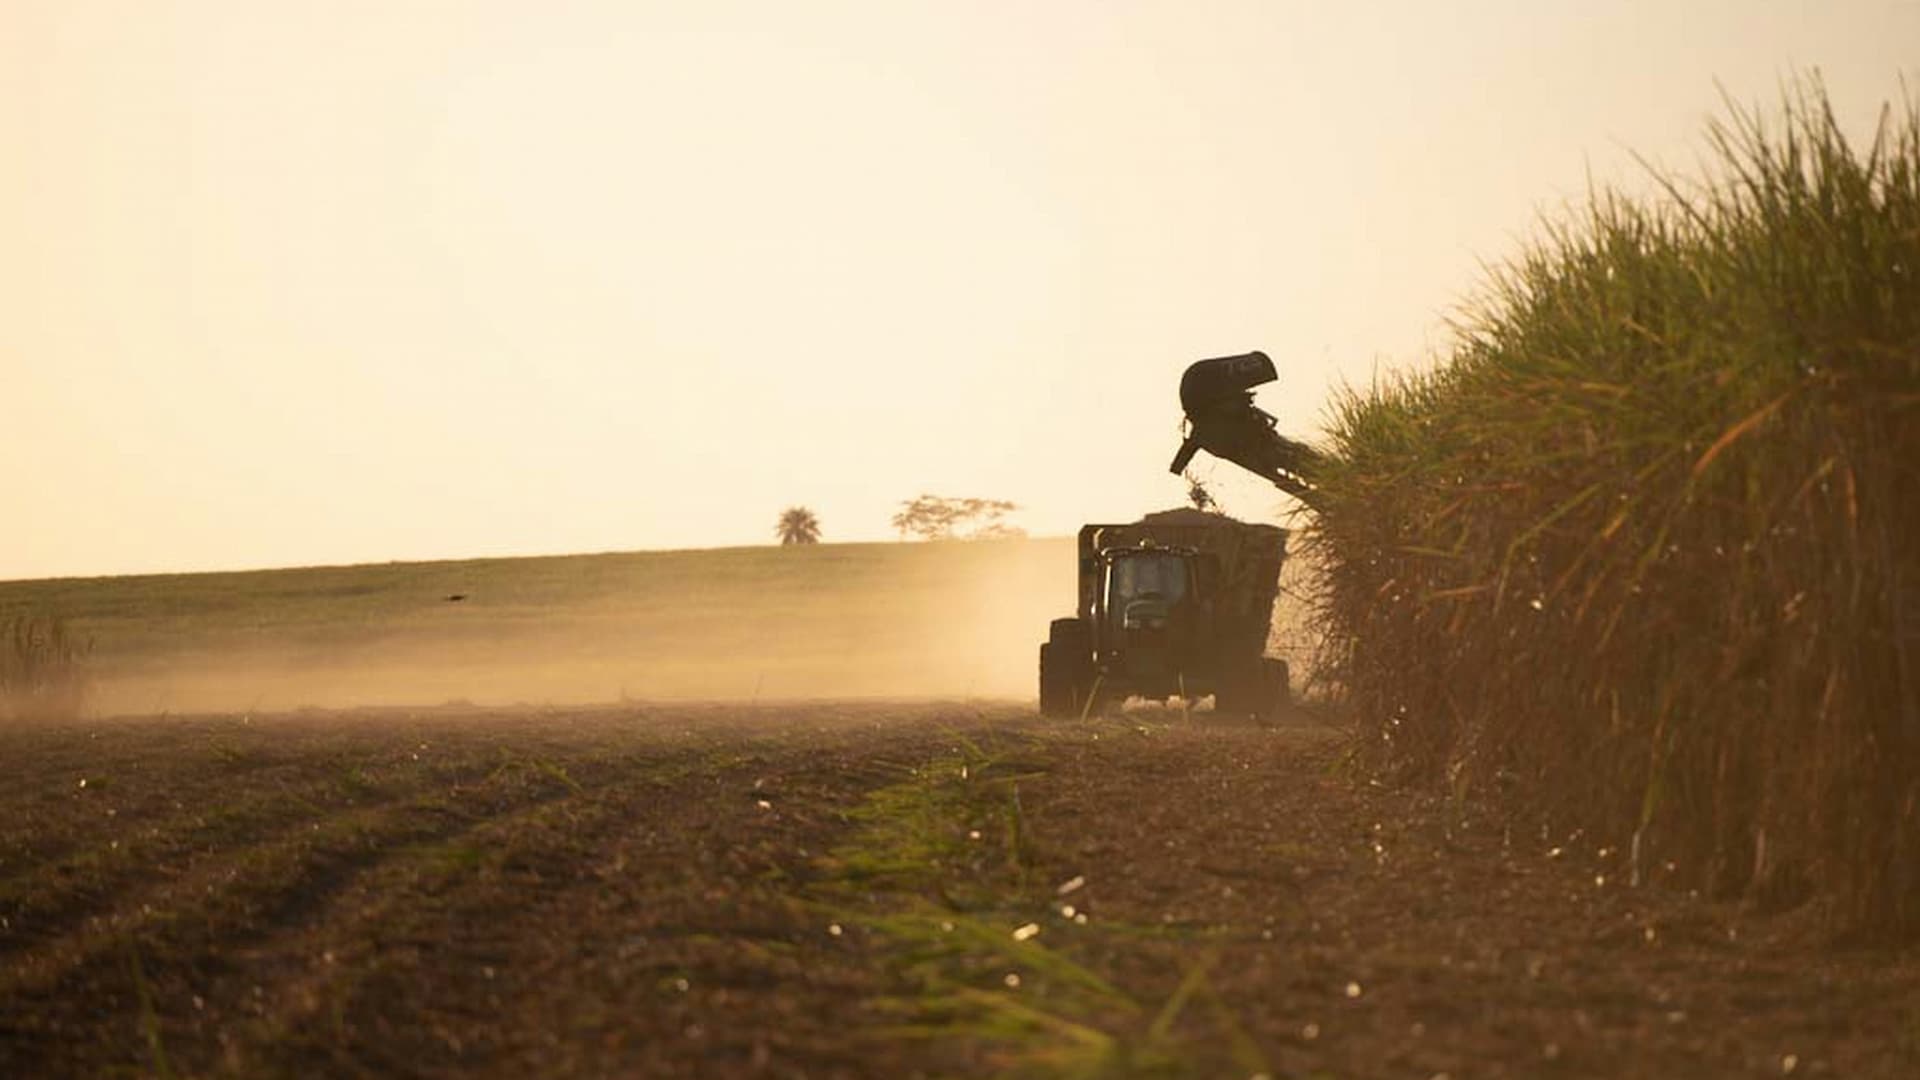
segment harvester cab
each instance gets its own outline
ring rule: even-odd
[[[1187,435],[1171,463],[1170,472],[1181,474],[1199,450],[1205,450],[1265,478],[1310,507],[1314,501],[1313,479],[1321,456],[1310,447],[1277,433],[1275,417],[1253,405],[1253,389],[1278,379],[1273,361],[1261,351],[1202,360],[1190,365],[1180,381],[1180,399],[1187,423]]]

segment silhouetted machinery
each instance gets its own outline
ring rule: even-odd
[[[1321,458],[1311,447],[1278,434],[1274,417],[1253,405],[1253,388],[1278,380],[1273,361],[1263,352],[1201,360],[1189,366],[1180,382],[1180,399],[1188,424],[1188,433],[1169,469],[1176,474],[1184,472],[1194,455],[1202,449],[1257,474],[1311,507],[1314,500],[1313,479]]]
[[[1061,717],[1083,716],[1132,697],[1159,699],[1215,697],[1217,711],[1270,718],[1287,708],[1290,676],[1286,661],[1265,655],[1287,535],[1281,528],[1240,522],[1218,514],[1183,509],[1150,515],[1132,524],[1086,524],[1078,539],[1078,600],[1075,615],[1053,620],[1039,651],[1039,695],[1042,714]],[[1179,391],[1189,430],[1170,468],[1179,475],[1201,449],[1256,473],[1311,507],[1320,455],[1310,447],[1278,434],[1274,417],[1252,405],[1253,389],[1278,379],[1272,359],[1257,352],[1197,361],[1184,372]]]
[[[1289,700],[1289,673],[1286,661],[1264,656],[1286,545],[1286,531],[1274,526],[1247,523],[1190,508],[1151,514],[1132,524],[1085,524],[1078,536],[1078,595],[1075,615],[1053,620],[1039,651],[1039,695],[1042,714],[1057,717],[1085,716],[1133,697],[1161,699],[1214,697],[1218,712],[1269,718],[1279,715]]]

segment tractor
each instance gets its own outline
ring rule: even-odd
[[[1212,694],[1217,712],[1271,719],[1285,707],[1289,693],[1287,664],[1264,654],[1285,549],[1286,531],[1196,510],[1178,510],[1152,515],[1132,524],[1089,524],[1078,535],[1078,602],[1075,616],[1053,620],[1039,652],[1040,706],[1045,716],[1084,717],[1131,698],[1192,701]]]
[[[1133,524],[1087,524],[1078,538],[1078,604],[1074,616],[1053,620],[1039,652],[1040,707],[1045,716],[1084,716],[1130,697],[1192,700],[1212,694],[1217,712],[1269,718],[1286,706],[1290,695],[1288,664],[1264,654],[1286,546],[1286,531],[1194,509],[1150,515]],[[1275,418],[1253,405],[1253,389],[1278,379],[1269,356],[1256,352],[1197,361],[1182,376],[1179,393],[1188,428],[1169,470],[1179,475],[1201,449],[1258,474],[1311,509],[1316,503],[1314,480],[1322,459],[1310,446],[1278,434]]]

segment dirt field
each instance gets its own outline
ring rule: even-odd
[[[1015,706],[864,703],[514,711],[402,710],[110,721],[0,731],[9,782],[0,793],[0,1075],[934,1076],[987,1074],[1354,1077],[1920,1075],[1920,966],[1912,955],[1827,948],[1796,924],[1620,881],[1620,857],[1570,838],[1511,835],[1483,811],[1366,784],[1341,768],[1342,731],[1310,715],[1270,730],[1151,710],[1082,725],[1043,724]]]

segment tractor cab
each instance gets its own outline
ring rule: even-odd
[[[1285,531],[1271,526],[1245,524],[1219,515],[1183,509],[1127,524],[1087,524],[1079,530],[1077,549],[1077,602],[1074,616],[1053,619],[1039,653],[1041,711],[1049,716],[1083,716],[1129,698],[1197,700],[1212,694],[1222,712],[1271,715],[1285,699],[1284,663],[1263,657],[1285,544]]]
[[[1092,622],[1096,665],[1117,686],[1128,686],[1143,697],[1165,697],[1180,693],[1186,673],[1193,669],[1206,643],[1203,639],[1207,558],[1191,549],[1143,543],[1136,546],[1110,548],[1100,551],[1100,580]]]
[[[1118,634],[1130,631],[1152,632],[1166,630],[1175,610],[1197,602],[1195,555],[1189,551],[1145,546],[1103,552],[1104,580],[1101,592],[1101,614],[1107,631]]]

